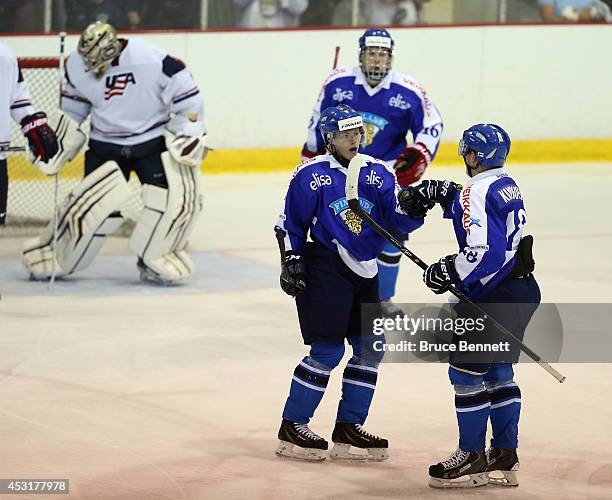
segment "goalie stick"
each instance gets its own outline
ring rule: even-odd
[[[54,184],[54,208],[53,221],[54,227],[52,251],[53,255],[52,268],[52,272],[49,283],[49,287],[51,287],[55,281],[57,270],[56,260],[57,256],[58,229],[57,227],[58,223],[60,206],[59,203],[59,171],[55,173]],[[62,91],[62,83],[64,74],[65,58],[65,46],[66,32],[60,32],[59,35],[60,48],[59,67],[59,73],[58,77],[59,83],[59,101],[58,106],[61,111]]]
[[[4,153],[21,152],[25,152],[26,148],[23,146],[0,146],[0,152]]]
[[[359,175],[364,162],[361,156],[358,153],[349,163],[345,188],[346,197],[349,207],[363,220],[413,262],[419,266],[422,270],[426,270],[429,266],[407,248],[396,238],[377,223],[362,207],[359,200],[358,187]],[[470,306],[481,315],[486,315],[496,329],[519,346],[522,351],[537,363],[557,380],[562,384],[566,378],[521,341],[517,337],[494,318],[489,315],[478,305],[473,302],[464,294],[454,287],[450,287],[449,291],[462,302]]]

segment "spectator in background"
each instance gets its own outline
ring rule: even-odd
[[[379,26],[416,24],[422,22],[421,11],[423,3],[430,0],[368,0],[362,4],[366,24]]]
[[[309,0],[234,0],[234,4],[242,9],[240,15],[237,26],[243,28],[270,28],[293,27],[299,25],[300,17],[308,7]]]
[[[145,11],[143,24],[148,28],[161,29],[185,29],[200,28],[201,4],[201,0],[142,0],[145,5]],[[219,2],[209,2],[213,5]]]
[[[605,3],[599,0],[538,0],[538,2],[543,21],[552,23],[567,22],[612,21],[612,14],[609,6]]]
[[[25,32],[40,32],[44,30],[43,16],[44,10],[44,0],[0,0],[0,33]]]
[[[94,22],[98,21],[111,24],[118,29],[126,29],[128,25],[126,14],[120,4],[115,0],[66,0],[66,6],[68,18],[67,23],[68,29],[74,31],[81,31],[88,25]]]
[[[124,3],[124,8],[126,15],[127,29],[134,30],[142,28],[143,8],[140,1],[136,0],[125,0]]]
[[[341,1],[342,0],[315,0],[310,2],[308,7],[301,17],[300,22],[300,26],[328,26],[333,24],[333,19],[336,8]]]

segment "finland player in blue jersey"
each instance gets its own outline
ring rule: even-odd
[[[361,152],[383,160],[395,168],[400,186],[407,186],[419,180],[437,153],[443,127],[441,116],[422,85],[412,77],[397,72],[392,69],[395,42],[386,29],[369,28],[359,39],[359,65],[352,67],[340,67],[334,70],[324,84],[314,107],[308,130],[308,137],[302,152],[303,160],[324,152],[324,143],[318,130],[322,110],[342,103],[352,106],[360,112],[364,123],[365,137]],[[403,313],[391,301],[395,291],[401,253],[392,245],[386,242],[378,258],[381,305],[384,313],[390,316]],[[400,239],[406,238],[398,228],[389,228]],[[410,132],[413,143],[408,146],[406,138]]]
[[[409,187],[410,197],[402,198],[402,209],[415,216],[421,216],[437,202],[444,208],[444,217],[452,219],[459,248],[459,254],[446,256],[427,268],[423,276],[426,285],[437,294],[444,293],[452,284],[521,339],[528,323],[540,302],[540,290],[533,275],[534,263],[531,253],[533,237],[522,235],[527,218],[521,190],[503,167],[511,145],[510,137],[500,126],[489,124],[478,124],[465,131],[459,146],[459,153],[463,158],[470,181],[464,188],[449,181],[425,181],[415,187]],[[459,487],[480,486],[491,482],[507,486],[516,486],[518,427],[521,404],[521,391],[514,381],[512,362],[517,362],[519,351],[505,357],[504,362],[499,362],[499,355],[472,355],[453,353],[450,358],[449,377],[455,391],[455,402],[459,431],[459,447],[449,458],[429,468],[432,487]],[[470,306],[458,303],[454,308],[460,317],[472,316]],[[491,448],[485,453],[485,438],[489,419],[492,427]],[[486,325],[487,343],[497,336],[497,332]]]
[[[322,114],[320,130],[328,153],[302,163],[295,171],[286,196],[284,209],[275,228],[281,250],[282,268],[280,280],[282,289],[288,294],[295,297],[302,336],[310,351],[295,368],[278,435],[280,440],[277,454],[307,460],[324,460],[328,442],[309,429],[308,424],[323,396],[332,370],[340,363],[345,351],[345,339],[351,344],[353,353],[343,373],[342,396],[332,437],[335,445],[331,452],[331,458],[384,460],[387,456],[388,441],[368,433],[363,428],[376,386],[378,366],[383,354],[372,349],[360,330],[361,304],[379,302],[376,258],[385,240],[365,223],[349,208],[345,194],[346,175],[349,162],[357,153],[364,136],[362,116],[348,105],[327,108]],[[392,225],[408,233],[423,225],[423,217],[409,217],[399,209],[398,200],[399,187],[392,168],[382,161],[362,154],[365,164],[359,179],[360,203],[377,222],[386,226]],[[350,453],[350,446],[367,450],[367,455]]]

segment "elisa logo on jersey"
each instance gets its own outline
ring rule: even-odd
[[[404,100],[403,96],[399,93],[395,96],[390,98],[389,100],[389,104],[391,107],[395,107],[400,109],[403,110],[407,110],[411,108],[411,106],[408,102]]]
[[[339,216],[350,232],[356,235],[359,235],[363,229],[362,221],[352,209],[350,209],[346,197],[342,197],[329,204],[329,206],[333,211],[335,216]],[[365,211],[370,215],[374,204],[368,200],[360,197],[359,200],[360,204]]]
[[[352,100],[353,98],[353,92],[350,90],[343,90],[340,88],[336,88],[335,92],[332,98],[335,102],[340,103],[341,103],[346,100]]]
[[[366,184],[375,186],[379,189],[381,189],[383,185],[383,180],[372,168],[366,177]]]
[[[312,176],[313,180],[309,183],[311,190],[316,191],[319,187],[331,185],[332,184],[332,180],[331,176],[327,175],[322,175],[314,172],[311,176]]]
[[[386,127],[389,121],[384,118],[372,113],[364,112],[366,113],[361,113],[363,120],[364,124],[365,136],[365,141],[364,148],[372,144],[376,135]]]
[[[116,75],[106,76],[106,83],[105,100],[109,100],[113,97],[123,95],[125,91],[130,83],[136,84],[134,75],[130,72],[131,73],[124,73]]]

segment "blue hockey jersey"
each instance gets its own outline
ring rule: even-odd
[[[414,142],[421,142],[426,146],[434,158],[438,148],[443,128],[442,118],[421,84],[411,77],[392,71],[374,88],[368,84],[360,68],[356,67],[340,67],[334,70],[324,84],[314,107],[311,119],[308,126],[308,136],[305,149],[315,152],[324,150],[323,140],[319,132],[320,113],[327,108],[341,103],[349,105],[358,111],[362,116],[365,130],[366,142],[360,152],[384,160],[392,165],[407,145],[406,136],[410,131]]]
[[[526,213],[521,192],[514,180],[501,167],[476,174],[462,190],[457,192],[453,201],[446,209],[444,217],[452,219],[455,233],[459,246],[459,253],[455,261],[456,269],[463,283],[458,287],[473,300],[483,297],[508,276],[514,265],[516,251],[522,236],[526,220]]]
[[[285,200],[285,205],[274,230],[282,229],[285,233],[284,242],[286,251],[302,252],[309,232],[312,239],[338,254],[351,270],[362,277],[371,278],[377,274],[376,256],[380,253],[386,241],[362,220],[349,208],[345,193],[347,169],[338,163],[332,155],[327,154],[318,156],[299,165],[294,172]],[[396,227],[407,233],[415,230],[423,224],[423,218],[415,219],[403,213],[399,207],[397,197],[399,189],[394,172],[387,164],[370,156],[362,155],[365,164],[360,173],[358,188],[361,206],[383,227]]]

